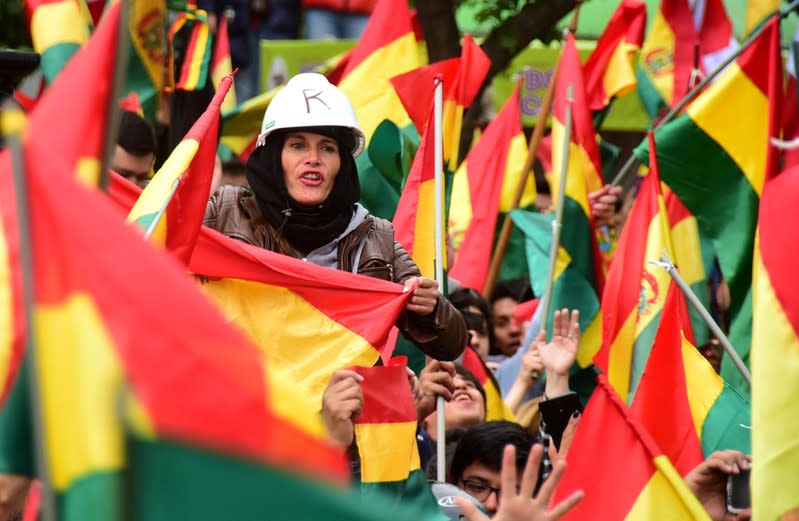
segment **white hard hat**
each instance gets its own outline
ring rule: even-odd
[[[343,92],[329,82],[325,76],[315,73],[301,73],[291,78],[287,85],[278,92],[271,101],[265,112],[260,133],[258,137],[257,146],[263,146],[268,135],[276,130],[307,127],[345,127],[353,133],[354,139],[353,156],[357,157],[365,146],[365,136],[361,130],[350,101]]]

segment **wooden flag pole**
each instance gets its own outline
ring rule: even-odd
[[[528,178],[533,168],[537,152],[546,129],[548,117],[552,107],[560,60],[560,54],[553,67],[551,79],[546,91],[530,141],[527,155],[511,206],[511,210],[518,208],[524,193]],[[492,256],[486,281],[483,290],[483,294],[486,299],[490,300],[497,280],[500,268],[506,252],[513,226],[512,220],[509,215],[506,215]],[[576,5],[572,19],[568,27],[565,31],[575,33],[582,0],[579,0]]]

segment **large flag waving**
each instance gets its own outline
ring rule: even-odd
[[[585,498],[562,519],[568,520],[589,519],[603,521],[666,519],[695,520],[710,520],[709,516],[697,499],[687,487],[668,459],[658,448],[650,436],[631,415],[602,375],[583,414],[568,453],[569,465],[552,499],[552,504],[556,504],[577,489],[585,491]],[[624,462],[623,471],[619,471],[619,462]]]
[[[128,220],[147,230],[153,225],[155,219],[159,219],[151,236],[155,242],[170,250],[183,264],[188,264],[200,229],[212,182],[217,141],[220,108],[233,82],[232,76],[225,76],[209,106],[170,155],[145,189],[130,212]]]
[[[799,502],[793,486],[799,461],[799,444],[795,435],[799,426],[799,412],[796,399],[799,394],[799,297],[795,289],[799,286],[793,256],[785,250],[799,241],[799,229],[793,225],[799,217],[797,202],[799,195],[799,169],[794,168],[781,174],[765,185],[762,195],[754,260],[753,290],[752,401],[753,431],[752,504],[756,519],[777,519],[787,512],[799,509]]]
[[[584,65],[584,71],[589,108],[593,111],[599,111],[608,106],[612,99],[632,91],[636,88],[637,82],[632,62],[643,41],[646,22],[646,5],[638,0],[623,0],[616,9],[599,39],[593,52]]]
[[[508,170],[517,167],[512,161],[519,159],[510,155],[511,149],[516,143],[526,144],[521,128],[519,89],[517,85],[501,110],[469,153],[461,168],[466,181],[462,196],[466,200],[460,203],[471,208],[471,216],[459,246],[459,251],[450,274],[464,286],[473,288],[482,289],[487,278],[503,186]]]
[[[750,431],[751,425],[750,404],[723,381],[710,364],[686,336],[684,327],[685,301],[676,283],[671,282],[662,311],[660,325],[643,375],[631,406],[632,413],[638,418],[679,472],[683,476],[716,450],[736,449],[747,454],[751,453]]]
[[[751,331],[751,303],[750,299],[752,254],[759,199],[765,181],[776,173],[778,155],[769,142],[769,136],[779,136],[780,120],[779,112],[782,89],[782,71],[778,20],[772,19],[762,33],[714,83],[690,104],[684,113],[656,130],[657,158],[662,178],[697,219],[700,227],[713,242],[722,272],[730,290],[732,323],[731,340],[743,359],[747,360]],[[740,382],[736,374],[723,372],[725,379],[743,391],[735,382]],[[640,146],[635,152],[642,161],[648,162],[648,151]]]
[[[626,221],[611,265],[602,299],[603,347],[594,359],[596,363],[607,375],[609,381],[624,402],[629,403],[646,364],[659,322],[670,278],[665,270],[651,264],[665,252],[674,257],[669,220],[662,192],[657,165],[652,150],[650,158],[651,169],[643,181],[639,192]],[[653,151],[652,133],[649,133],[650,146]]]

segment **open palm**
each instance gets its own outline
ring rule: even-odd
[[[553,325],[553,334],[549,343],[544,344],[539,346],[539,353],[545,366],[548,370],[560,375],[566,375],[573,364],[577,354],[580,334],[579,323],[579,311],[575,310],[571,312],[571,318],[567,309],[554,312]]]

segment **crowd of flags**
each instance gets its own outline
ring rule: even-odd
[[[121,2],[111,3],[98,23],[75,0],[27,0],[31,29],[48,87],[27,118],[25,133],[0,154],[0,360],[0,471],[40,477],[51,489],[59,519],[120,519],[126,507],[140,519],[257,517],[267,513],[285,519],[382,519],[365,498],[392,509],[392,519],[426,518],[434,505],[419,467],[415,436],[416,416],[404,366],[412,362],[393,358],[390,331],[410,297],[398,285],[326,269],[234,241],[200,226],[210,186],[220,113],[223,145],[246,158],[275,89],[235,107],[224,19],[213,46],[205,16],[191,1],[167,32],[166,6],[156,0],[134,1],[127,27],[120,25]],[[784,81],[777,2],[749,1],[746,24],[749,45],[669,122],[658,120],[739,47],[722,0],[662,0],[646,34],[646,7],[638,0],[622,0],[586,63],[581,65],[573,34],[565,35],[555,85],[548,178],[553,201],[563,206],[555,269],[550,273],[552,215],[532,211],[536,185],[528,180],[519,210],[510,204],[527,150],[520,122],[518,88],[458,164],[463,111],[475,101],[491,62],[469,36],[460,57],[430,65],[406,0],[380,0],[356,48],[328,64],[329,75],[350,98],[368,141],[358,163],[365,203],[374,214],[392,218],[397,237],[430,278],[436,262],[453,264],[450,276],[481,291],[487,279],[495,231],[508,211],[527,241],[523,251],[536,295],[552,280],[550,313],[565,307],[580,310],[579,369],[595,366],[601,373],[570,448],[568,469],[554,500],[582,487],[587,494],[570,519],[708,518],[681,478],[714,450],[733,448],[753,455],[752,491],[755,519],[771,520],[799,507],[791,484],[799,461],[796,396],[799,367],[799,311],[789,247],[795,243],[799,173],[768,140],[793,136],[797,93]],[[163,63],[177,74],[166,80],[172,88],[193,90],[212,80],[218,94],[144,191],[102,170],[113,98],[134,92],[151,118],[163,83]],[[602,114],[615,98],[637,89],[654,120],[649,136],[634,153],[647,167],[609,267],[603,260],[588,196],[606,184],[597,137]],[[726,359],[720,377],[697,350],[710,336],[663,267],[650,263],[665,253],[705,301],[714,255],[731,294],[731,342],[753,369],[752,391]],[[342,491],[350,472],[343,453],[326,442],[317,407],[332,371],[353,365],[363,377],[364,407],[355,427],[360,454],[359,493]],[[433,180],[437,167],[446,173],[445,207],[458,251],[454,259],[435,259]],[[470,349],[463,361],[485,386],[489,419],[513,418],[489,369]],[[434,161],[433,83],[444,79],[443,165]],[[157,31],[189,42],[180,64],[154,51],[147,35]],[[116,92],[118,32],[128,31],[132,42],[123,90]],[[149,246],[125,219],[147,229],[164,209]]]

